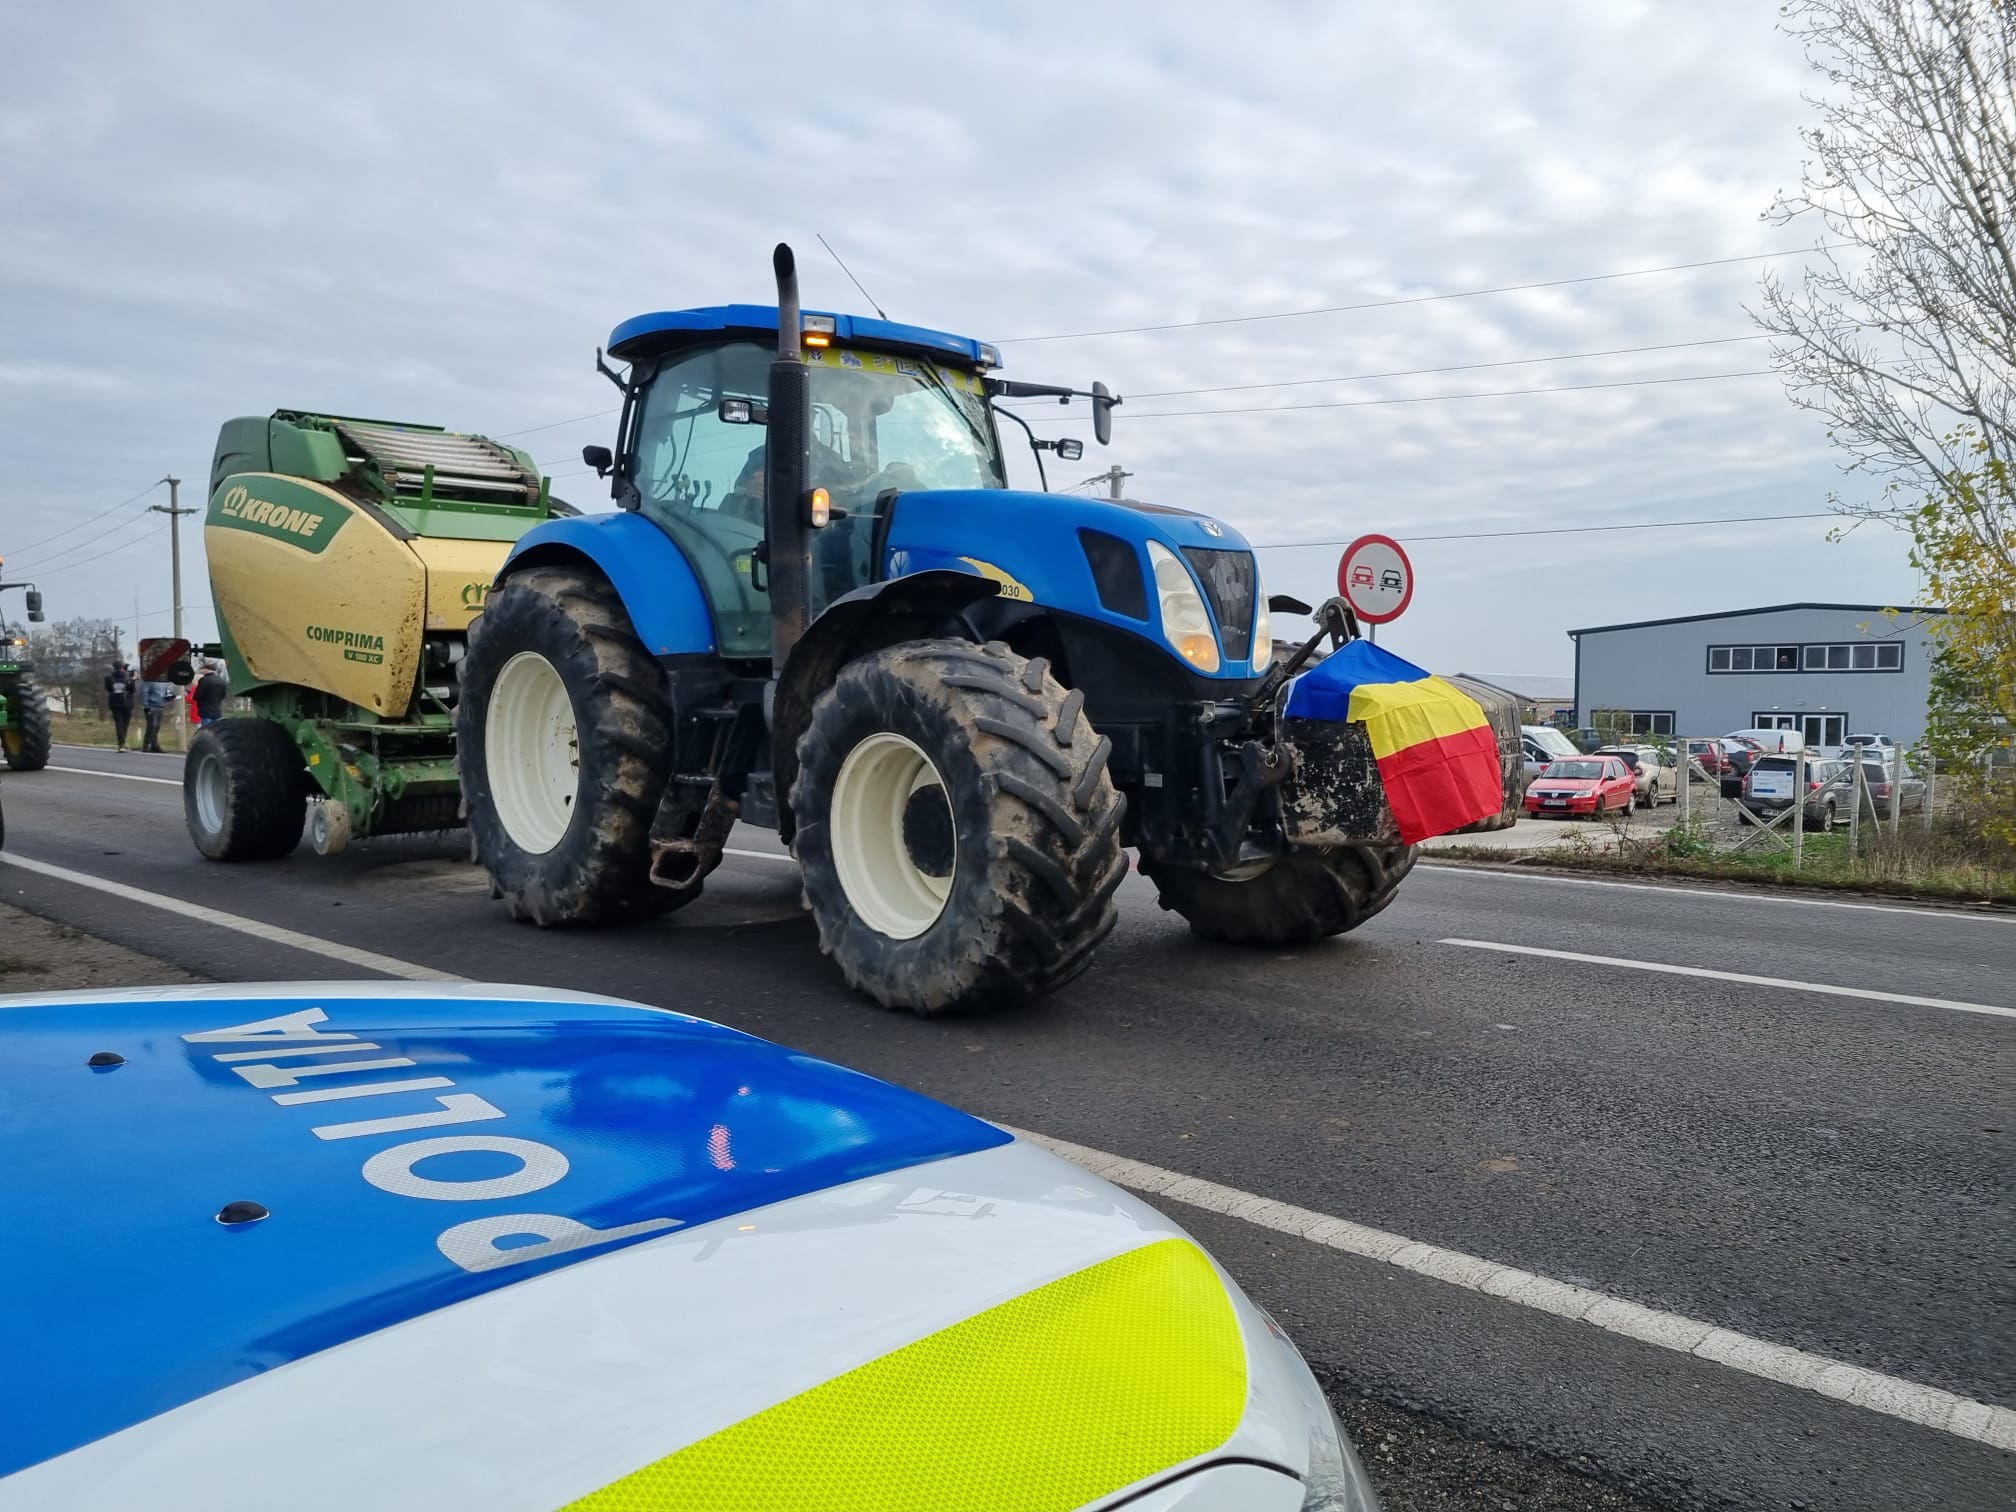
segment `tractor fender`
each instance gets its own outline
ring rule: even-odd
[[[551,519],[522,535],[493,582],[493,589],[517,572],[538,565],[590,565],[614,586],[644,647],[654,656],[713,654],[717,641],[708,603],[692,565],[678,545],[662,529],[639,513],[618,512]]]
[[[997,595],[1001,584],[976,573],[947,569],[930,569],[870,584],[836,599],[814,622],[791,650],[776,684],[770,713],[775,785],[781,836],[787,843],[795,830],[787,800],[798,773],[797,744],[810,722],[813,705],[849,661],[892,644],[945,632],[945,623],[975,602]]]

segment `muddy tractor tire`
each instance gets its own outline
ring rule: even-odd
[[[1114,895],[1128,870],[1119,832],[1124,803],[1106,772],[1112,744],[1083,717],[1084,695],[1061,686],[1044,658],[1024,659],[1001,644],[932,639],[892,647],[849,664],[817,702],[798,748],[800,771],[789,800],[797,823],[793,844],[822,943],[852,986],[885,1005],[925,1015],[1008,1006],[1053,990],[1083,971],[1116,920]]]
[[[515,919],[542,926],[619,921],[667,912],[699,896],[699,885],[678,892],[650,882],[650,829],[671,771],[673,711],[660,670],[641,643],[615,589],[593,572],[541,566],[513,576],[494,592],[471,627],[456,716],[457,760],[474,850]]]
[[[1294,851],[1246,874],[1213,875],[1143,862],[1142,870],[1156,885],[1161,907],[1179,913],[1199,939],[1266,946],[1308,943],[1354,929],[1386,908],[1415,861],[1414,847],[1364,845]]]
[[[198,851],[208,859],[226,862],[276,860],[293,852],[302,838],[312,784],[300,752],[286,727],[261,717],[238,717],[206,724],[195,733],[185,760],[183,792],[186,825]]]
[[[51,719],[45,691],[30,677],[24,677],[5,695],[11,723],[0,735],[0,748],[10,769],[19,772],[30,772],[44,769],[50,760],[52,743]]]

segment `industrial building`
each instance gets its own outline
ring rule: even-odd
[[[1800,731],[1809,745],[1836,746],[1847,733],[1880,732],[1907,746],[1922,738],[1927,720],[1933,642],[1929,626],[1944,610],[1860,604],[1795,603],[1570,630],[1576,648],[1575,709],[1580,725],[1658,735],[1715,736],[1746,727]]]

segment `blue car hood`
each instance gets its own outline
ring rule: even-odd
[[[299,989],[53,996],[0,1007],[0,1144],[8,1239],[0,1249],[0,1314],[12,1369],[0,1384],[0,1476],[90,1441],[247,1377],[478,1295],[678,1229],[880,1173],[1007,1143],[1007,1133],[915,1094],[729,1029],[677,1014],[561,994],[412,993],[386,983],[304,997]]]

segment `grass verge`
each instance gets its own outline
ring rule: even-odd
[[[1907,822],[1901,835],[1863,835],[1860,853],[1850,856],[1845,834],[1809,834],[1804,837],[1800,869],[1794,871],[1791,851],[1764,840],[1741,852],[1714,851],[1700,833],[1680,829],[1642,839],[1622,837],[1615,849],[1599,849],[1591,843],[1513,854],[1479,846],[1436,851],[1433,858],[1646,877],[1688,878],[2016,907],[2016,847],[1941,828],[1929,833]]]

